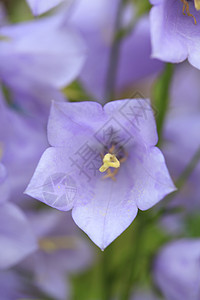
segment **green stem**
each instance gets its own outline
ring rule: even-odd
[[[196,152],[192,158],[190,162],[186,167],[176,182],[176,185],[178,189],[181,189],[187,180],[194,170],[196,166],[200,160],[200,146],[199,148]]]
[[[130,298],[131,292],[138,279],[139,265],[141,260],[140,256],[140,252],[143,235],[144,230],[147,223],[154,222],[158,221],[159,218],[163,216],[163,214],[171,211],[165,208],[161,208],[156,215],[152,215],[149,219],[148,216],[144,216],[140,215],[137,219],[139,222],[135,228],[136,232],[134,232],[134,251],[130,255],[126,270],[128,275],[125,278],[125,283],[124,288],[121,295],[120,300],[129,300]],[[187,180],[194,170],[197,164],[200,160],[200,147],[196,152],[187,166],[176,182],[176,185],[180,190],[184,185]],[[175,192],[166,197],[167,203],[173,199],[177,192]],[[175,207],[171,212],[177,213],[180,211]]]
[[[111,47],[109,63],[107,75],[106,85],[105,94],[105,98],[107,102],[111,100],[114,96],[115,85],[117,72],[119,57],[120,48],[121,40],[119,33],[120,32],[121,22],[122,17],[124,0],[121,0],[119,4],[114,28],[115,28],[115,34],[113,40],[112,46]]]
[[[101,280],[102,284],[102,298],[100,299],[105,300],[110,300],[111,294],[111,286],[109,272],[108,268],[109,264],[109,258],[106,252],[103,252],[102,255],[101,263],[101,267],[102,273],[101,271],[102,276]]]
[[[169,103],[169,98],[170,86],[173,73],[174,66],[173,65],[168,63],[165,67],[165,70],[157,81],[154,87],[153,94],[154,103],[158,112],[157,115],[157,128],[159,140],[159,145],[161,142],[162,136],[164,123]]]
[[[139,270],[140,258],[139,260],[141,245],[143,237],[143,232],[145,228],[146,222],[145,217],[144,219],[141,215],[137,217],[137,219],[138,223],[134,231],[133,240],[134,250],[130,252],[130,255],[127,263],[126,274],[124,277],[125,279],[124,287],[121,294],[120,300],[129,300],[131,295],[132,290],[138,279],[139,273],[138,275]]]

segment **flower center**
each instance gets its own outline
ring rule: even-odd
[[[195,8],[197,11],[200,10],[200,0],[194,0]]]
[[[195,16],[191,14],[189,9],[189,5],[188,1],[190,0],[181,0],[181,1],[183,4],[183,10],[182,8],[183,15],[185,15],[185,11],[187,15],[193,17],[195,25],[197,24],[197,22]],[[200,11],[200,0],[194,0],[195,9],[198,11],[199,9]]]
[[[120,147],[116,144],[118,143],[113,143],[109,149],[105,148],[105,153],[101,155],[102,157],[103,164],[102,165],[99,169],[100,172],[104,172],[108,173],[102,178],[110,178],[115,181],[116,180],[115,175],[117,174],[120,167],[120,164],[127,160],[127,155],[124,150],[123,147]],[[111,167],[115,169],[112,172],[110,168]]]
[[[120,167],[120,163],[119,161],[114,154],[108,153],[104,156],[103,160],[103,164],[100,168],[99,171],[101,172],[105,172],[109,167],[118,168]]]

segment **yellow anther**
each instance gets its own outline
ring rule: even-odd
[[[200,10],[200,0],[194,0],[195,8],[197,11]]]
[[[103,160],[103,164],[99,169],[100,172],[104,172],[110,168],[108,167],[118,168],[120,167],[120,163],[119,161],[114,154],[108,153],[104,156]]]
[[[181,0],[182,4],[183,2],[183,7],[182,11],[185,16],[185,12],[186,10],[186,14],[191,17],[193,17],[195,25],[197,24],[197,22],[195,16],[190,13],[189,9],[189,5],[188,0]],[[196,5],[199,7],[200,10],[200,0],[195,0],[195,7],[197,10]]]

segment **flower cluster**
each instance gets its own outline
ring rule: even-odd
[[[0,300],[28,299],[49,300],[97,300],[200,300],[200,198],[200,85],[200,0],[75,0],[17,0],[13,2],[4,0],[0,3]]]

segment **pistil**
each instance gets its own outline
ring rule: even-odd
[[[125,155],[119,155],[119,152],[118,154],[118,159],[117,157],[117,153],[120,150],[116,151],[116,146],[114,143],[104,156],[102,155],[103,164],[99,169],[100,172],[106,172],[107,174],[103,176],[103,179],[110,178],[115,181],[116,180],[115,176],[118,172],[121,164],[122,163],[127,160],[127,154],[123,151],[125,150],[121,151]],[[111,171],[111,167],[115,169],[112,171]]]
[[[119,161],[114,154],[108,153],[104,156],[103,160],[103,164],[99,169],[100,172],[104,172],[108,170],[111,167],[115,168],[119,168],[120,167],[120,163]]]
[[[194,0],[195,8],[198,12],[200,9],[200,0]]]

